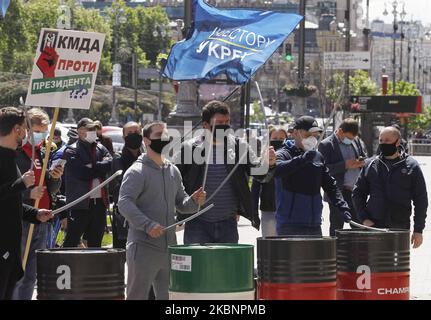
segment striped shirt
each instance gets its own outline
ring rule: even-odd
[[[208,204],[213,203],[215,206],[199,218],[208,222],[216,222],[226,220],[238,214],[239,205],[239,201],[230,179],[211,200]],[[208,169],[207,180],[205,190],[207,194],[208,199],[224,180],[228,174],[226,166],[224,163],[224,155],[223,150],[218,150],[214,146],[213,153],[213,162],[209,164]]]

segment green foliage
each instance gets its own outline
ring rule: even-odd
[[[286,86],[283,89],[286,94],[286,95],[291,96],[304,97],[308,97],[312,95],[316,92],[317,92],[317,87],[313,86],[296,87]]]
[[[349,77],[349,87],[350,95],[378,95],[378,88],[376,83],[372,81],[369,77],[368,72],[361,70],[357,70],[354,74]],[[339,99],[340,93],[342,97],[341,102],[345,94],[344,89],[342,93],[343,84],[345,83],[345,78],[344,73],[335,73],[331,80],[327,90],[326,91],[326,96],[330,101],[335,102]]]
[[[266,120],[264,119],[265,115],[262,112],[262,110],[258,101],[254,101],[251,106],[252,106],[254,114],[252,115],[250,115],[250,122],[255,123],[262,123]]]
[[[415,130],[419,128],[425,130],[431,128],[431,106],[425,106],[423,113],[414,116],[409,119],[408,126],[409,130]]]
[[[398,81],[396,84],[396,95],[407,96],[420,96],[420,92],[415,83],[411,83],[403,81]],[[388,85],[388,94],[392,94],[393,90],[393,82],[389,82]]]
[[[108,11],[109,22],[114,35],[118,35],[118,47],[126,47],[131,48],[136,51],[139,63],[146,66],[150,64],[154,66],[157,62],[158,55],[171,46],[173,41],[169,33],[169,19],[163,8],[159,6],[153,7],[147,7],[139,6],[135,8],[127,7],[124,1],[122,0],[114,3]],[[126,21],[122,23],[120,16],[123,16]]]
[[[126,66],[131,65],[131,52],[135,51],[140,65],[146,66],[150,64],[156,65],[159,54],[164,53],[174,43],[170,35],[168,16],[162,7],[146,7],[140,6],[135,8],[127,7],[124,0],[116,1],[105,13],[94,9],[86,9],[78,5],[72,0],[64,2],[71,8],[72,20],[72,29],[77,30],[99,32],[106,35],[100,68],[99,67],[98,83],[105,83],[111,78],[113,58],[113,39],[116,32],[118,36],[118,47],[119,53],[127,53],[118,61]],[[10,4],[6,17],[0,21],[0,72],[12,72],[29,74],[33,64],[33,60],[41,28],[56,28],[59,13],[58,9],[60,4],[60,0],[13,0]],[[120,11],[126,20],[122,24],[118,18]]]
[[[377,95],[378,93],[378,88],[376,83],[372,81],[369,77],[368,72],[361,70],[356,70],[353,76],[350,76],[349,81],[349,86],[350,94],[354,96],[367,95]]]
[[[344,90],[342,93],[341,91],[343,86],[344,80],[344,75],[341,73],[335,73],[332,77],[326,91],[326,96],[331,102],[335,102],[338,100],[340,93],[344,95]]]

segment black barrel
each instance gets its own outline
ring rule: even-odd
[[[392,229],[387,232],[355,230],[342,230],[336,231],[337,243],[337,299],[342,300],[409,300],[410,259],[410,234],[409,230],[400,230]]]
[[[335,238],[309,236],[311,237],[269,237],[257,239],[258,273],[258,299],[273,300],[335,300],[336,296],[336,243]]]
[[[121,300],[125,298],[125,250],[121,249],[94,249],[63,248],[59,249],[37,250],[37,299],[42,300],[86,300],[90,299],[105,300]]]

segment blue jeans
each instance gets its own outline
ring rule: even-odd
[[[15,300],[31,300],[33,295],[34,288],[36,283],[37,266],[36,259],[36,250],[42,249],[46,249],[48,228],[48,223],[43,223],[34,226],[34,230],[27,261],[24,276],[18,282],[15,287],[12,299]],[[23,221],[23,230],[21,244],[21,252],[23,256],[24,254],[30,223]]]
[[[208,222],[203,220],[197,219],[192,220],[185,224],[184,240],[184,244],[193,244],[216,243],[238,243],[239,237],[236,216],[225,220],[217,222]]]
[[[322,233],[321,226],[306,226],[284,225],[277,225],[277,232],[279,236],[304,236],[309,235],[322,236]]]

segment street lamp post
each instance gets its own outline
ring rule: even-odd
[[[57,29],[72,29],[72,13],[69,6],[65,5],[63,0],[62,2],[61,0],[61,4],[59,8],[60,14],[60,15],[57,21]],[[66,123],[71,123],[71,124],[75,123],[73,109],[69,107],[66,119],[63,121]]]
[[[118,40],[118,27],[119,23],[125,23],[126,19],[123,15],[123,9],[115,10],[114,36],[114,45],[113,60],[116,65],[117,63]],[[117,110],[116,91],[116,85],[114,85],[114,81],[113,80],[112,91],[112,101],[113,105],[112,106],[111,117],[109,120],[108,124],[114,126],[118,126],[119,122]]]
[[[162,70],[160,70],[159,75],[159,85],[158,104],[158,120],[161,121],[162,119],[162,93],[163,89],[162,74]],[[153,30],[153,35],[155,38],[159,36],[163,38],[166,36],[166,31],[165,26],[157,24],[154,31]]]
[[[394,0],[391,4],[393,9],[392,13],[394,18],[393,23],[393,58],[392,62],[393,66],[393,95],[395,95],[396,91],[396,36],[398,28],[397,20],[397,16],[399,12],[397,11],[399,3],[398,1]],[[383,15],[387,16],[388,12],[386,8],[386,3],[385,5],[385,9],[383,13]]]
[[[400,73],[400,79],[402,82],[403,78],[403,43],[404,37],[405,37],[403,28],[404,26],[404,20],[407,14],[405,10],[405,4],[403,4],[403,8],[401,13],[400,14],[401,29],[400,48],[400,69],[399,67]]]

